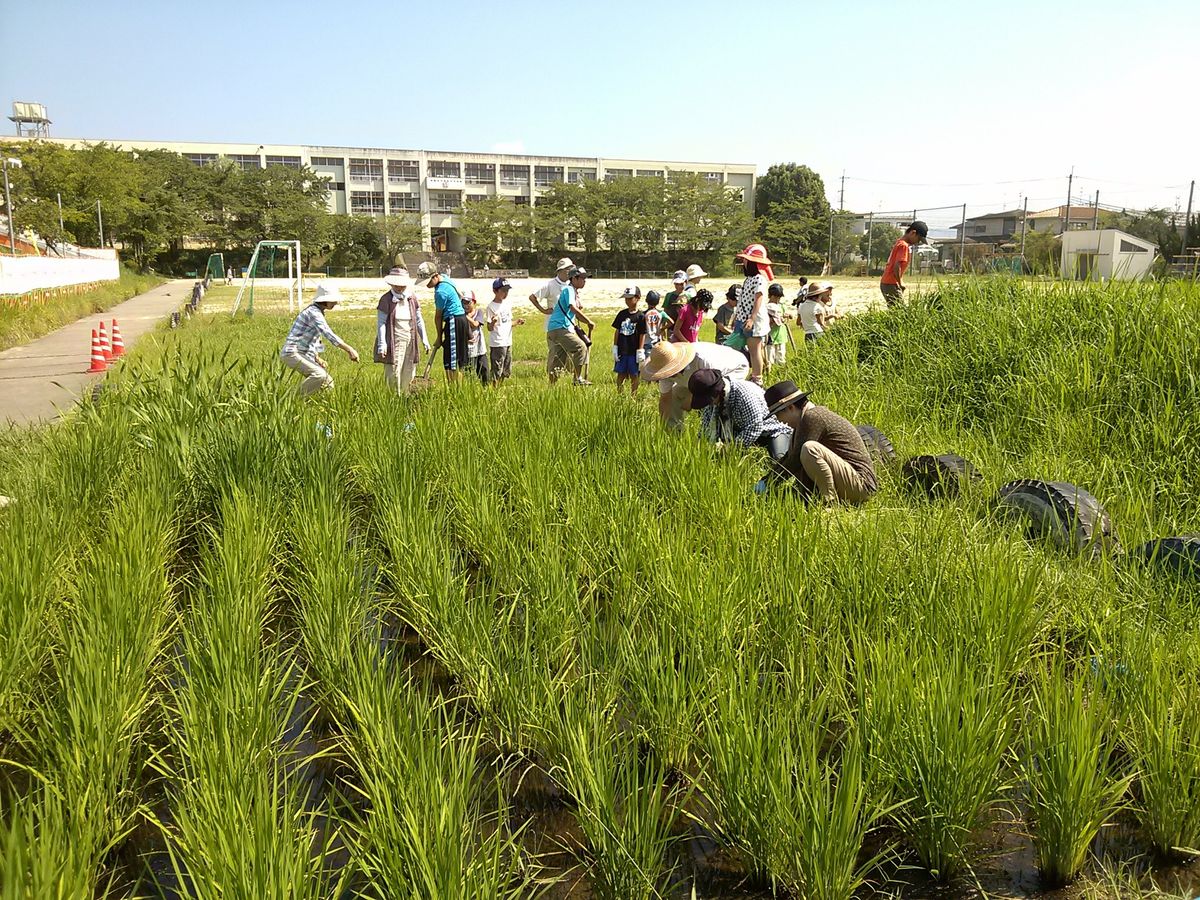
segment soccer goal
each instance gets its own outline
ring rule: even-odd
[[[293,312],[298,309],[302,302],[301,246],[299,241],[260,241],[256,246],[234,302],[232,314],[236,315],[245,300],[247,315],[252,315],[256,305],[282,309],[285,302],[288,311]]]
[[[211,278],[215,282],[221,281],[225,276],[225,268],[224,255],[220,252],[210,254],[202,277],[207,278]]]

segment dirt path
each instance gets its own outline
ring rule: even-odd
[[[24,425],[54,419],[71,408],[92,382],[104,376],[89,374],[91,330],[103,319],[107,327],[114,318],[118,321],[126,349],[186,301],[190,295],[192,281],[171,281],[115,306],[103,314],[86,317],[27,344],[0,351],[0,424]]]

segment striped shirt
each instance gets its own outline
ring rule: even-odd
[[[311,359],[317,357],[324,349],[322,337],[339,346],[342,342],[329,326],[322,310],[314,304],[303,310],[297,315],[281,349],[281,357],[296,352]]]
[[[754,446],[761,437],[771,437],[777,434],[791,433],[791,428],[769,413],[763,389],[756,384],[746,381],[727,379],[724,400],[704,408],[701,413],[702,429],[714,440],[728,440],[735,441],[747,447]]]

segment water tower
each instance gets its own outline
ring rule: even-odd
[[[17,136],[22,137],[42,138],[49,137],[49,127],[51,122],[46,115],[46,108],[43,104],[19,101],[13,101],[12,106],[13,114],[8,118],[16,124]]]

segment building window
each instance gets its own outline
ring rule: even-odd
[[[502,186],[515,187],[524,187],[529,185],[530,170],[528,166],[502,164],[500,168],[500,182]]]
[[[382,160],[374,159],[351,158],[350,163],[350,181],[370,181],[382,179],[383,171]]]
[[[605,182],[612,182],[619,178],[628,177],[633,177],[633,169],[606,169]]]
[[[534,185],[540,187],[547,187],[563,181],[564,177],[564,169],[560,166],[534,166]]]
[[[390,184],[419,183],[419,164],[417,160],[388,160],[388,180]]]
[[[720,172],[702,172],[701,175],[705,181],[711,184],[720,184],[724,183],[724,174]]]
[[[228,157],[234,164],[239,166],[243,171],[261,168],[261,162],[259,156],[255,155],[233,154]]]
[[[328,190],[339,191],[345,191],[345,182],[336,180],[336,177],[331,173],[317,173],[317,177],[325,181]]]
[[[298,170],[302,167],[301,158],[296,156],[266,155],[266,166],[281,166]]]
[[[488,163],[466,163],[464,168],[465,182],[469,184],[481,184],[486,185],[495,183],[495,165]]]
[[[664,170],[637,170],[637,177],[664,178]]]
[[[329,157],[313,156],[310,161],[310,165],[315,166],[332,166],[340,167],[344,165],[344,159],[340,157]]]
[[[584,181],[597,181],[597,170],[593,168],[571,168],[568,173],[568,181],[571,183],[578,183]]]
[[[461,205],[461,195],[456,192],[430,192],[430,198],[431,210],[438,212],[454,212],[460,209]]]
[[[382,213],[384,209],[384,199],[382,191],[351,191],[350,196],[350,212],[355,213]]]
[[[461,171],[459,162],[443,161],[439,161],[433,160],[428,163],[428,176],[434,178],[457,178],[461,177]]]
[[[982,234],[986,233],[987,228],[985,224],[974,224],[972,227],[972,233],[978,234]]]
[[[389,209],[390,213],[416,212],[420,212],[420,200],[419,196],[415,194],[395,193],[390,193],[388,197]]]
[[[567,240],[568,246],[574,248],[579,246],[579,242],[578,233],[575,231],[570,231],[567,235]]]
[[[1149,252],[1147,247],[1137,245],[1129,241],[1122,239],[1120,242],[1119,248],[1121,253],[1142,253]]]
[[[200,166],[209,165],[215,162],[218,158],[218,154],[198,153],[184,154],[184,158],[195,165]]]
[[[487,194],[469,194],[465,196],[464,201],[468,203],[474,203],[486,200],[488,196]]]
[[[513,198],[515,205],[520,206],[530,205],[530,197],[527,195],[518,195]]]

